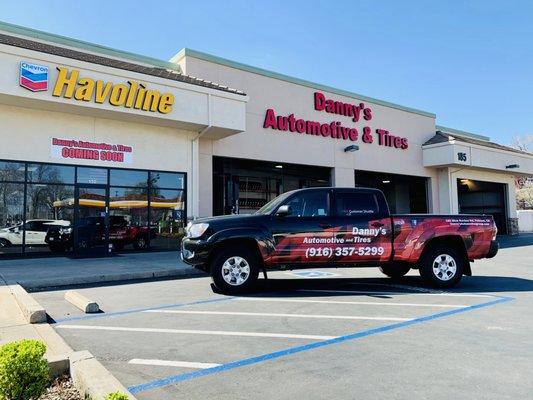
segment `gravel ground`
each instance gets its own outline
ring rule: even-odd
[[[82,400],[81,396],[77,389],[75,388],[71,379],[67,376],[63,376],[55,379],[43,395],[38,400]]]

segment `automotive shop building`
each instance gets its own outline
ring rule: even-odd
[[[495,217],[500,233],[517,233],[514,177],[533,174],[533,155],[490,142],[489,138],[439,126],[434,114],[256,68],[184,48],[167,62],[3,23],[0,27],[0,116],[3,130],[0,151],[0,255],[43,254],[75,250],[87,252],[175,248],[188,218],[235,213],[251,213],[282,192],[309,186],[368,186],[383,189],[394,213],[489,213]]]

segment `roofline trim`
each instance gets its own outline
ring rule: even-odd
[[[510,154],[516,156],[521,156],[529,158],[533,158],[533,154],[527,153],[512,149],[503,149],[492,147],[487,146],[475,143],[471,143],[465,142],[459,140],[458,142],[449,142],[451,141],[445,142],[435,143],[427,145],[422,145],[422,150],[441,147],[458,145],[462,146],[471,147],[484,150],[497,152],[501,153]],[[457,165],[462,165],[461,163]]]
[[[181,69],[178,64],[130,52],[120,50],[101,45],[42,31],[0,21],[0,31],[6,31],[15,34],[52,43],[84,50],[117,58],[130,60],[175,71],[181,73]]]
[[[245,64],[198,51],[187,48],[182,48],[176,55],[172,57],[170,61],[176,63],[180,61],[184,57],[188,56],[245,71],[261,75],[299,85],[322,90],[344,96],[350,97],[380,105],[405,111],[421,115],[432,118],[436,118],[436,114],[425,111],[412,108],[381,100],[356,93],[313,82],[294,77]]]
[[[460,130],[443,126],[441,125],[436,125],[436,129],[445,133],[447,133],[458,136],[463,136],[469,138],[486,141],[490,141],[490,137],[473,133]]]

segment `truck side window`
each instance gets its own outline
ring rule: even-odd
[[[324,191],[311,191],[309,192],[303,193],[291,198],[286,204],[292,208],[292,217],[311,217],[328,216],[328,193]]]
[[[355,192],[338,192],[336,195],[336,216],[362,216],[366,215],[377,214],[379,209],[375,195],[373,193]]]

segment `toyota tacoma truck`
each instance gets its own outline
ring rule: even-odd
[[[399,278],[412,269],[418,269],[421,276],[429,285],[446,289],[459,283],[463,275],[472,275],[470,263],[477,259],[494,257],[499,249],[496,240],[497,228],[491,215],[447,215],[411,214],[391,215],[384,195],[380,190],[367,188],[307,188],[282,194],[251,215],[236,215],[197,219],[189,223],[181,247],[181,256],[183,261],[210,273],[214,284],[220,292],[234,294],[246,291],[253,287],[261,270],[267,277],[267,270],[277,268],[293,269],[323,267],[379,267],[384,274],[392,278]]]

